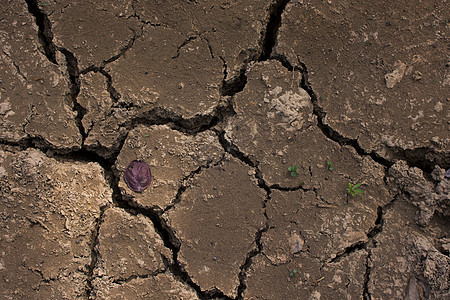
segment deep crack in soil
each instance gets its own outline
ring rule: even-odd
[[[103,215],[108,206],[101,207],[101,212],[99,218],[97,218],[93,229],[90,243],[91,255],[91,259],[90,263],[87,267],[87,271],[86,292],[86,298],[89,299],[94,295],[93,291],[94,287],[92,283],[94,276],[94,270],[97,264],[98,257],[98,253],[96,247],[98,244],[98,239],[99,231],[101,224],[103,220]]]
[[[35,18],[36,25],[38,26],[38,36],[43,48],[44,52],[46,56],[52,63],[57,64],[56,55],[57,48],[53,42],[53,35],[51,29],[51,23],[46,14],[41,11],[38,4],[38,1],[34,0],[25,0],[28,6],[29,11]]]

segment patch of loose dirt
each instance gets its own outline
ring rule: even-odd
[[[274,299],[408,299],[449,299],[450,236],[449,63],[448,55],[449,9],[446,1],[374,2],[318,0],[183,1],[125,0],[116,1],[0,0],[0,296],[6,299]],[[139,194],[129,189],[122,174],[132,160],[144,160],[151,168],[152,184]]]

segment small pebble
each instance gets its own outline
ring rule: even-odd
[[[446,179],[447,178],[450,178],[450,169],[448,169],[445,174]]]

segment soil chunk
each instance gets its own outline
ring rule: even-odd
[[[239,274],[248,254],[258,248],[255,242],[256,233],[266,226],[262,208],[263,203],[266,197],[265,192],[257,186],[252,177],[248,175],[250,168],[232,157],[227,157],[221,164],[207,169],[194,177],[191,184],[182,195],[180,203],[167,213],[168,222],[180,241],[181,247],[178,256],[179,261],[183,264],[194,282],[200,286],[205,291],[217,289],[230,297],[236,297],[239,283]]]

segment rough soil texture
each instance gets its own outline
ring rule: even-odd
[[[121,1],[0,0],[0,294],[3,299],[169,299],[396,299],[417,300],[450,298],[450,115],[449,4],[445,1],[323,1],[319,0],[225,1]],[[139,194],[129,189],[122,174],[132,160],[143,160],[151,167],[152,185]],[[350,184],[360,190],[347,191]]]

